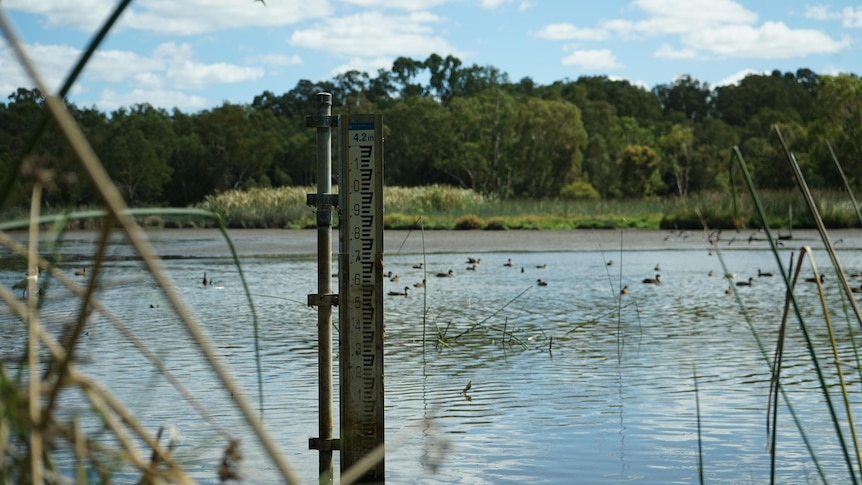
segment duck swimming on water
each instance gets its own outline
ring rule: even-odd
[[[409,296],[409,287],[405,286],[403,292],[395,291],[389,291],[388,294],[390,296],[402,296],[406,297]]]
[[[656,274],[655,278],[646,278],[642,280],[642,283],[659,285],[660,283],[660,275]]]

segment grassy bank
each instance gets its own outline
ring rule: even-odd
[[[749,194],[739,194],[735,204],[730,193],[707,193],[687,197],[640,200],[577,201],[569,200],[503,200],[485,197],[472,191],[442,186],[421,187],[386,187],[384,200],[385,227],[389,229],[406,229],[418,227],[420,219],[425,229],[458,230],[618,229],[624,228],[659,229],[702,229],[701,216],[710,228],[733,229],[738,218],[740,228],[759,228],[760,224]],[[315,209],[306,204],[306,195],[315,191],[314,187],[281,187],[283,188],[227,192],[209,197],[195,208],[220,214],[228,228],[310,228],[316,225]],[[780,230],[815,227],[801,197],[793,191],[759,193],[771,227]],[[820,214],[828,228],[861,227],[847,193],[836,191],[827,191],[815,194]],[[212,227],[213,221],[181,214],[174,215],[156,210],[150,215],[138,218],[143,227]],[[99,219],[78,218],[68,222],[72,229],[98,229]],[[14,209],[4,211],[3,220],[27,219],[22,208],[17,215]],[[337,226],[337,213],[332,222]]]
[[[485,197],[468,190],[439,186],[413,187],[386,187],[384,203],[386,228],[401,229],[415,227],[420,219],[426,229],[465,230],[617,228],[678,229],[702,229],[701,216],[711,228],[732,228],[737,218],[741,227],[755,228],[760,226],[748,194],[738,196],[735,212],[733,197],[728,193],[710,193],[681,198],[638,200],[582,201],[560,200],[502,200]],[[313,227],[315,223],[314,209],[306,205],[306,194],[315,192],[312,187],[286,187],[275,189],[257,189],[245,192],[228,192],[207,198],[199,207],[220,214],[228,226],[236,228],[298,228]],[[795,191],[760,193],[771,226],[775,228],[810,228],[814,226],[801,198]],[[828,228],[860,227],[851,202],[844,192],[831,191],[817,194],[819,209]]]

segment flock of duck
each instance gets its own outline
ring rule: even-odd
[[[468,271],[476,271],[478,266],[481,262],[481,258],[468,257],[466,261],[467,266],[465,269]],[[395,296],[408,297],[411,287],[406,285],[402,290],[394,290],[387,293],[390,296]],[[434,276],[438,278],[451,278],[455,276],[454,270],[450,269],[445,272],[437,272]],[[384,275],[391,282],[398,282],[400,278],[398,274],[394,274],[390,271]],[[503,267],[510,268],[514,268],[515,264],[511,258],[508,258],[506,262],[502,264]],[[548,286],[548,282],[539,277],[536,282],[536,286],[543,287]],[[413,288],[424,288],[427,282],[424,278],[422,281],[413,284]],[[418,263],[412,266],[413,269],[424,270],[425,268],[423,263]],[[539,264],[535,265],[535,269],[546,269],[548,264]],[[523,273],[527,270],[523,267],[519,270]]]

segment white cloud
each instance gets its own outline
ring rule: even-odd
[[[439,6],[449,2],[452,0],[342,0],[343,3],[372,8],[385,8],[407,10],[425,10]]]
[[[715,87],[734,85],[738,85],[741,80],[750,75],[767,75],[770,73],[766,71],[760,71],[748,68],[737,72],[719,81],[715,85]]]
[[[264,54],[247,58],[246,62],[254,64],[262,64],[272,66],[291,66],[304,64],[301,57],[297,55],[273,54]]]
[[[198,110],[208,108],[209,104],[204,97],[190,94],[175,90],[149,90],[137,89],[120,94],[110,89],[104,89],[97,103],[100,110],[112,111],[122,107],[127,107],[137,104],[148,103],[157,107],[174,107],[184,110]]]
[[[725,57],[764,58],[790,58],[803,57],[814,54],[832,54],[849,46],[849,40],[836,41],[819,31],[807,29],[792,29],[781,22],[765,22],[762,26],[756,27],[745,25],[728,25],[689,33],[683,36],[683,42],[691,48],[710,52]]]
[[[536,35],[541,38],[552,40],[592,40],[596,41],[608,38],[608,31],[600,29],[581,28],[569,23],[556,23],[547,25],[538,31]]]
[[[835,17],[834,16],[827,7],[820,5],[813,6],[811,5],[806,5],[804,15],[807,18],[815,20],[828,20]]]
[[[535,3],[528,0],[525,0],[518,4],[518,11],[521,12],[534,8],[536,5]]]
[[[235,0],[138,0],[126,9],[118,22],[117,27],[151,32],[181,35],[192,35],[229,29],[249,27],[267,27],[291,25],[303,20],[331,15],[333,10],[328,0],[275,0],[265,3]],[[5,10],[31,13],[44,16],[49,27],[59,26],[70,27],[89,32],[99,27],[116,6],[117,2],[109,0],[3,0],[3,6]]]
[[[54,93],[59,90],[73,64],[81,53],[79,49],[65,45],[47,45],[37,44],[23,45],[23,49],[34,66],[41,80],[50,92]],[[0,79],[0,97],[4,97],[21,87],[34,88],[36,85],[24,70],[11,48],[4,40],[0,38],[0,65],[2,69]],[[81,92],[77,83],[72,92]]]
[[[264,69],[256,67],[248,67],[225,63],[208,64],[197,61],[191,47],[187,44],[162,43],[149,55],[120,50],[98,50],[88,63],[72,93],[81,94],[80,84],[84,83],[94,91],[97,84],[110,86],[127,84],[140,103],[141,93],[155,93],[166,100],[166,93],[203,89],[215,85],[244,82],[258,79],[264,75]],[[50,92],[56,92],[62,84],[73,64],[81,54],[81,49],[65,45],[32,44],[23,46]],[[0,80],[0,95],[5,96],[13,92],[19,87],[36,87],[25,73],[7,45],[0,41],[0,65],[4,66]],[[120,96],[108,88],[109,98],[128,105]],[[198,102],[204,98],[186,95],[186,103]],[[176,91],[166,91],[167,86]]]
[[[617,60],[613,53],[607,49],[602,49],[598,50],[575,50],[561,61],[563,65],[571,65],[580,67],[587,70],[594,70],[615,69],[623,67]]]
[[[430,13],[415,12],[405,16],[386,16],[379,12],[365,12],[348,16],[328,19],[308,29],[294,31],[289,40],[290,44],[328,52],[346,58],[354,57],[369,58],[392,56],[421,56],[436,52],[442,56],[450,54],[458,56],[457,50],[445,39],[433,33],[432,25],[440,23],[442,19]]]
[[[380,69],[390,70],[395,59],[391,57],[377,57],[371,58],[357,57],[353,57],[345,63],[332,70],[330,74],[334,77],[340,74],[350,71],[357,71],[371,74],[372,75]]]
[[[486,9],[494,9],[499,7],[504,4],[508,3],[512,0],[480,0],[480,4],[481,8]]]
[[[243,82],[258,79],[264,75],[263,69],[220,62],[212,64],[206,64],[196,61],[191,46],[187,44],[177,44],[170,42],[159,45],[154,52],[154,57],[164,63],[164,79],[172,87],[183,89],[202,89],[214,85]]]
[[[862,27],[862,6],[855,6],[857,7],[848,6],[843,9],[841,13],[842,19],[842,26],[849,28],[857,28]]]
[[[3,0],[2,5],[3,9],[11,12],[16,11],[29,13],[44,16],[46,27],[68,26],[86,31],[93,31],[99,27],[116,7],[116,2],[111,0],[41,0],[37,1],[27,0]]]
[[[645,20],[613,19],[603,22],[601,26],[624,38],[643,37],[676,37],[681,45],[674,49],[669,42],[663,43],[654,53],[656,57],[668,59],[688,59],[700,57],[706,53],[728,58],[756,58],[767,59],[803,57],[816,54],[833,54],[848,47],[850,43],[845,39],[837,40],[818,30],[792,28],[782,22],[768,21],[758,24],[758,15],[733,0],[634,0],[633,5],[648,15]],[[858,21],[862,27],[862,6],[857,10],[848,7],[841,12],[846,26]],[[835,16],[823,7],[808,7],[805,14],[810,18],[827,18]]]
[[[697,57],[697,52],[693,49],[687,48],[679,49],[675,49],[668,44],[664,42],[655,53],[655,56],[659,58],[672,59],[691,59]]]
[[[683,30],[690,30],[703,23],[716,24],[726,24],[753,23],[757,21],[757,14],[745,8],[734,0],[636,0],[632,3],[650,15],[657,25],[662,25],[674,31]]]
[[[831,10],[826,6],[817,5],[815,6],[806,6],[804,14],[806,18],[817,20],[841,20],[842,26],[846,28],[857,28],[862,27],[862,5],[858,6],[849,6],[845,7],[839,12]]]

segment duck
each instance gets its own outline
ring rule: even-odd
[[[398,282],[400,278],[399,277],[398,275],[393,275],[395,276],[390,276],[390,281],[393,282]]]
[[[537,267],[535,268],[540,269],[545,269],[547,268],[547,264],[540,264],[535,266]]]
[[[660,264],[657,263],[654,268],[654,271],[658,272],[662,271],[661,270]]]
[[[88,274],[88,270],[87,267],[82,267],[82,269],[76,270],[74,273],[74,275],[79,276],[85,276]]]
[[[806,278],[805,282],[816,283],[818,280],[818,278],[814,277],[813,277]],[[825,275],[820,273],[819,278],[819,281],[822,285],[825,281]]]
[[[413,265],[413,269],[423,269],[424,263],[421,263],[420,261],[420,263]]]
[[[712,270],[710,270],[708,274],[709,277],[713,277],[715,276],[715,272]]]
[[[207,279],[207,274],[205,271],[203,277],[202,282],[203,286],[207,286],[211,281]]]
[[[467,266],[466,269],[466,270],[475,271],[476,269],[476,264],[472,264],[471,266]]]
[[[541,279],[538,279],[537,282],[537,286],[543,286],[541,287],[548,286],[548,283],[545,281]]]
[[[630,291],[629,292],[629,288],[626,284],[620,291],[620,294],[623,295],[628,295]]]
[[[862,286],[858,286],[860,287],[853,287],[851,288],[851,292],[856,293],[862,293]]]
[[[414,283],[413,287],[414,286],[416,288],[424,288],[425,286],[426,280],[424,279],[420,282]]]
[[[453,269],[452,271],[451,269],[447,271],[449,272],[441,273],[437,273],[436,276],[439,277],[453,277],[454,275]]]
[[[389,291],[388,294],[390,296],[403,296],[405,297],[409,296],[409,287],[405,286],[403,292],[399,291]]]
[[[512,267],[514,266],[513,262],[511,258],[509,258],[507,262],[503,264],[503,266],[508,267]]]
[[[614,262],[613,260],[610,260],[606,262],[606,266],[613,266]]]
[[[736,286],[741,286],[739,287],[746,286],[750,287],[754,285],[753,284],[754,279],[753,277],[749,277],[747,281],[743,281],[735,282]]]
[[[468,263],[466,264],[476,264],[480,263],[481,259],[480,258],[468,257],[466,262]]]
[[[729,295],[733,295],[733,291],[732,288],[728,287],[725,291],[725,294]]]
[[[764,272],[759,269],[758,270],[758,277],[772,277],[773,275],[773,273],[769,272]]]
[[[656,274],[655,278],[646,278],[642,280],[643,283],[648,284],[652,284],[659,285],[660,283],[660,275]]]

